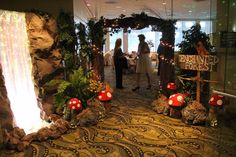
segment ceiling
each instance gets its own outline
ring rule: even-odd
[[[216,13],[216,0],[83,0],[87,7],[90,13],[94,17],[99,17],[103,16],[109,19],[118,17],[122,14],[129,16],[134,13],[140,14],[142,11],[151,16],[166,19],[177,19],[186,20],[199,19],[204,20],[215,19]]]

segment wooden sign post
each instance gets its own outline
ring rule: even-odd
[[[201,71],[212,71],[214,65],[219,62],[219,60],[216,56],[208,55],[202,55],[204,56],[196,55],[179,55],[178,58],[178,60],[180,64],[181,69],[192,70],[197,70],[197,76],[195,77],[190,78],[186,78],[179,76],[178,77],[179,79],[186,80],[196,81],[197,86],[196,89],[196,99],[199,103],[200,102],[200,98],[201,86],[200,88],[201,82],[210,82],[215,83],[218,81],[204,80],[201,77]]]

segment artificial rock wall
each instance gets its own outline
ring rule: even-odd
[[[2,74],[2,68],[0,64],[0,127],[8,129],[11,129],[13,126],[13,117],[12,112],[10,108],[10,102],[7,96],[7,91],[5,86],[5,82],[4,78]]]

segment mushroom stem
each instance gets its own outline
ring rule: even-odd
[[[181,108],[177,107],[170,106],[170,117],[175,118],[181,118],[182,114],[181,116]]]
[[[108,102],[104,102],[104,106],[106,111],[107,112],[111,111],[112,106],[110,101],[106,101]]]
[[[217,116],[218,118],[218,113],[216,107],[210,107],[208,115],[208,121],[209,125],[213,127],[217,127],[218,125],[218,120]]]

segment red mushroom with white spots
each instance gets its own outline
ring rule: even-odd
[[[69,106],[70,109],[75,110],[79,110],[77,111],[82,110],[82,105],[81,101],[76,98],[72,98],[69,102],[68,106]]]
[[[172,82],[170,82],[167,84],[167,88],[169,91],[170,96],[171,95],[175,93],[176,92],[176,88],[177,88],[176,84]]]
[[[209,102],[208,102],[211,107],[210,107],[209,111],[208,118],[210,125],[210,126],[214,127],[218,126],[218,121],[217,116],[218,118],[218,112],[217,108],[222,107],[224,103],[224,96],[220,95],[214,95],[210,98]]]
[[[182,108],[182,107],[184,104],[185,95],[180,93],[176,93],[178,94],[174,94],[169,97],[168,102],[168,103],[170,107],[170,117],[176,118],[180,118],[181,116],[181,112],[180,112]]]
[[[100,101],[104,101],[103,102],[112,100],[112,96],[111,92],[104,90],[102,91],[98,94],[98,98]]]
[[[176,88],[177,88],[175,83],[171,82],[167,84],[167,89],[172,90],[176,90]]]
[[[111,92],[107,90],[104,90],[102,91],[98,94],[98,99],[103,102],[104,102],[104,106],[106,110],[110,111],[112,106],[111,107],[110,100],[112,100],[112,96]]]
[[[212,106],[222,106],[223,104],[223,98],[225,98],[221,95],[213,95],[209,101],[209,105]]]

